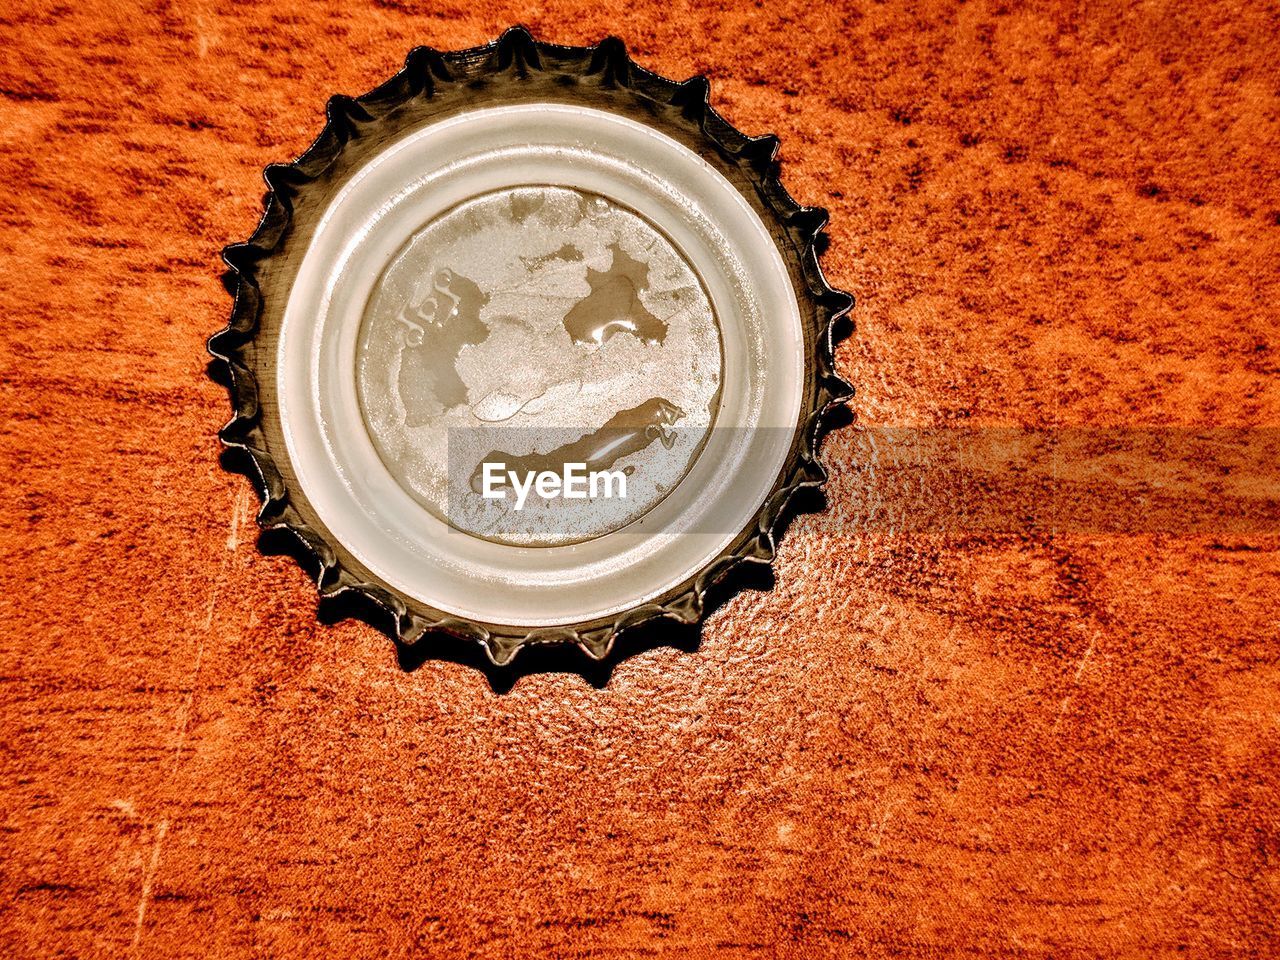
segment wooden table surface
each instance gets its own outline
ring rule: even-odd
[[[773,591],[740,594],[712,616],[699,642],[642,650],[599,671],[563,672],[559,660],[498,677],[456,659],[401,660],[386,637],[359,621],[318,619],[313,589],[290,559],[258,552],[249,483],[220,469],[215,432],[230,412],[202,346],[229,313],[217,252],[249,234],[259,211],[262,166],[297,155],[318,131],[330,93],[361,94],[395,71],[412,45],[475,46],[519,20],[545,40],[583,44],[617,32],[640,62],[669,76],[709,75],[715,104],[745,132],[780,134],[785,182],[799,200],[831,209],[829,277],[856,295],[857,336],[840,350],[862,427],[1262,427],[1280,424],[1280,12],[1273,3],[632,4],[127,2],[42,5],[20,0],[0,11],[0,456],[7,478],[0,503],[0,936],[5,956],[857,957],[862,956],[1276,956],[1280,877],[1280,537],[1273,531],[966,531],[795,523],[782,548]],[[865,488],[849,429],[829,445],[836,508]]]

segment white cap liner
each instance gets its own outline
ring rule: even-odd
[[[376,576],[411,597],[456,615],[488,623],[536,627],[570,624],[608,616],[653,599],[693,576],[721,553],[756,513],[778,478],[797,428],[804,382],[805,344],[796,295],[783,258],[759,216],[728,180],[690,149],[643,123],[592,108],[548,103],[511,105],[468,112],[418,129],[394,142],[356,173],[329,205],[306,250],[283,314],[277,368],[280,419],[291,462],[303,492],[328,530]],[[725,357],[717,428],[681,484],[641,520],[615,533],[569,546],[522,548],[495,543],[457,532],[420,506],[385,468],[365,429],[355,383],[356,343],[365,306],[385,266],[413,233],[445,210],[480,194],[514,185],[561,185],[601,194],[637,211],[665,233],[699,273],[720,321]]]

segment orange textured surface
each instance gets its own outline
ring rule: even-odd
[[[229,416],[225,391],[206,377],[203,341],[228,315],[217,251],[248,234],[259,212],[262,166],[297,154],[318,130],[329,93],[362,93],[395,71],[411,45],[471,46],[522,20],[544,39],[582,44],[618,32],[641,62],[669,76],[710,75],[715,104],[744,131],[782,136],[785,181],[798,199],[831,208],[830,278],[857,296],[858,337],[840,351],[863,424],[1259,425],[1280,423],[1280,45],[1274,4],[1012,5],[632,4],[616,14],[597,6],[386,2],[370,4],[9,4],[0,15],[0,287],[4,489],[0,496],[0,938],[5,956],[470,955],[484,957],[1004,955],[1276,956],[1280,872],[1280,537],[1016,536],[873,532],[835,537],[802,518],[783,545],[773,592],[743,594],[714,614],[697,649],[651,648],[598,675],[532,672],[501,682],[459,662],[399,663],[387,638],[360,622],[318,622],[313,591],[291,560],[256,550],[248,482],[220,471],[213,432]],[[834,501],[864,482],[834,441]]]

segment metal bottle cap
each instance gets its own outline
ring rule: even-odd
[[[828,414],[852,393],[833,368],[833,325],[852,303],[821,275],[816,248],[826,212],[796,204],[777,180],[776,137],[745,138],[710,108],[705,78],[675,83],[642,69],[613,38],[587,49],[542,44],[517,27],[489,46],[451,53],[414,49],[401,73],[362,98],[333,97],[323,133],[297,162],[267,167],[265,213],[251,240],[223,251],[236,288],[232,319],[209,347],[231,370],[234,417],[220,436],[251,459],[263,497],[260,525],[291,530],[313,555],[322,596],[358,591],[390,613],[400,642],[413,645],[439,631],[478,641],[495,664],[507,663],[526,644],[575,643],[595,659],[606,655],[619,632],[658,617],[700,622],[707,590],[741,564],[771,562],[785,509],[795,492],[826,479],[816,455]]]

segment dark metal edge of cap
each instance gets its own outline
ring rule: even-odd
[[[852,332],[852,324],[841,323],[854,304],[852,296],[829,285],[819,263],[819,248],[825,249],[827,210],[800,205],[780,182],[776,136],[745,137],[710,105],[710,83],[700,75],[678,83],[651,72],[631,59],[622,40],[611,36],[590,47],[562,46],[539,41],[518,25],[490,44],[449,53],[418,46],[408,54],[403,70],[362,97],[332,96],[327,105],[325,126],[314,142],[294,162],[267,166],[263,216],[249,239],[221,251],[228,270],[224,281],[234,300],[229,323],[207,341],[210,355],[226,364],[233,417],[218,433],[223,445],[246,455],[262,504],[256,520],[263,530],[287,530],[306,551],[321,600],[349,593],[363,595],[391,619],[395,640],[409,647],[435,632],[478,643],[492,665],[507,666],[525,646],[573,644],[595,661],[607,657],[621,633],[662,618],[694,626],[704,618],[708,592],[745,565],[771,566],[790,508],[809,513],[821,507],[795,504],[800,490],[822,488],[828,476],[818,457],[822,440],[855,392],[835,369],[834,347]],[[450,615],[355,574],[321,532],[306,522],[293,502],[303,494],[290,487],[265,440],[257,379],[244,350],[257,337],[264,298],[258,283],[259,266],[278,252],[290,229],[294,196],[325,173],[362,129],[418,97],[433,98],[439,88],[502,76],[521,78],[546,71],[595,81],[602,88],[625,91],[638,100],[677,109],[726,160],[736,164],[789,237],[819,329],[807,331],[817,345],[815,377],[785,470],[754,518],[725,552],[657,602],[646,603],[609,618],[565,626],[528,628],[479,623]]]

